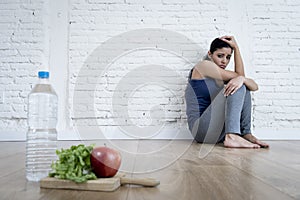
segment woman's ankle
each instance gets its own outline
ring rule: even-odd
[[[225,141],[227,139],[235,139],[237,137],[241,137],[237,134],[233,133],[226,133],[225,137]]]

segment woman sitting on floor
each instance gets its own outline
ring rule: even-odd
[[[250,91],[257,91],[258,87],[254,80],[245,77],[244,67],[241,55],[236,41],[233,36],[225,36],[217,38],[212,42],[209,50],[206,59],[200,62],[191,70],[185,95],[187,107],[187,116],[189,128],[193,136],[197,142],[206,143],[218,143],[223,142],[225,147],[237,148],[241,147],[246,148],[253,148],[268,147],[269,145],[259,140],[251,134],[251,96]],[[234,53],[234,71],[225,70],[228,64],[233,53]]]

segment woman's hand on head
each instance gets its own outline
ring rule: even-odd
[[[233,94],[244,84],[245,78],[244,76],[238,76],[238,77],[231,79],[227,84],[224,89],[224,96],[228,96]]]
[[[220,39],[227,43],[235,50],[238,46],[236,41],[234,37],[235,36],[229,36],[225,35],[225,36],[220,37]]]

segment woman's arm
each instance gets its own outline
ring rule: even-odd
[[[247,88],[251,91],[255,91],[258,90],[258,85],[257,84],[253,79],[249,78],[245,78],[245,79],[244,83]]]
[[[251,91],[254,91],[258,90],[258,86],[255,82],[255,81],[249,78],[245,78],[244,76],[238,76],[238,77],[231,79],[227,84],[224,89],[224,95],[227,96],[234,94],[243,84]]]
[[[254,91],[258,90],[258,86],[254,80],[245,77],[244,66],[240,51],[236,42],[233,36],[224,36],[219,39],[221,39],[229,44],[234,50],[234,64],[235,72],[223,69],[217,66],[214,62],[206,60],[199,62],[195,67],[195,74],[198,74],[200,78],[208,77],[219,80],[223,80],[224,82],[228,82],[226,86],[225,85],[225,90],[224,92],[225,96],[232,94],[244,84],[250,91]]]
[[[235,72],[227,70],[225,70],[219,67],[213,62],[208,60],[203,60],[205,61],[201,61],[193,68],[195,69],[194,71],[196,75],[194,76],[196,77],[204,78],[207,77],[219,80],[222,80],[226,82],[238,76],[239,75]],[[194,75],[194,73],[192,74]]]
[[[241,54],[237,43],[234,37],[232,36],[222,36],[220,39],[227,43],[233,48],[234,52],[234,70],[237,74],[241,76],[245,76],[244,67],[244,66]]]
[[[206,60],[199,62],[195,67],[193,73],[193,77],[198,78],[203,78],[208,77],[226,82],[228,82],[225,88],[225,93],[224,91],[225,96],[232,94],[244,84],[250,91],[254,91],[258,90],[258,86],[254,80],[241,76],[235,72],[227,70],[225,70],[219,67],[214,63],[210,61]]]
[[[254,91],[258,90],[258,86],[255,81],[249,78],[246,78],[245,75],[244,66],[241,54],[239,48],[235,39],[233,36],[224,36],[219,39],[221,39],[226,42],[233,48],[234,52],[234,67],[235,71],[239,76],[240,77],[236,77],[230,80],[227,85],[226,85],[224,94],[228,96],[230,94],[232,94],[244,84],[250,91]]]

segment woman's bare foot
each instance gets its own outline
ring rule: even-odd
[[[238,135],[234,134],[226,134],[224,144],[225,147],[234,148],[260,148],[260,146],[259,144],[255,144],[245,139]]]
[[[258,144],[259,145],[263,148],[268,148],[269,146],[268,144],[259,140],[254,136],[250,133],[245,135],[244,134],[243,138],[255,144]]]

